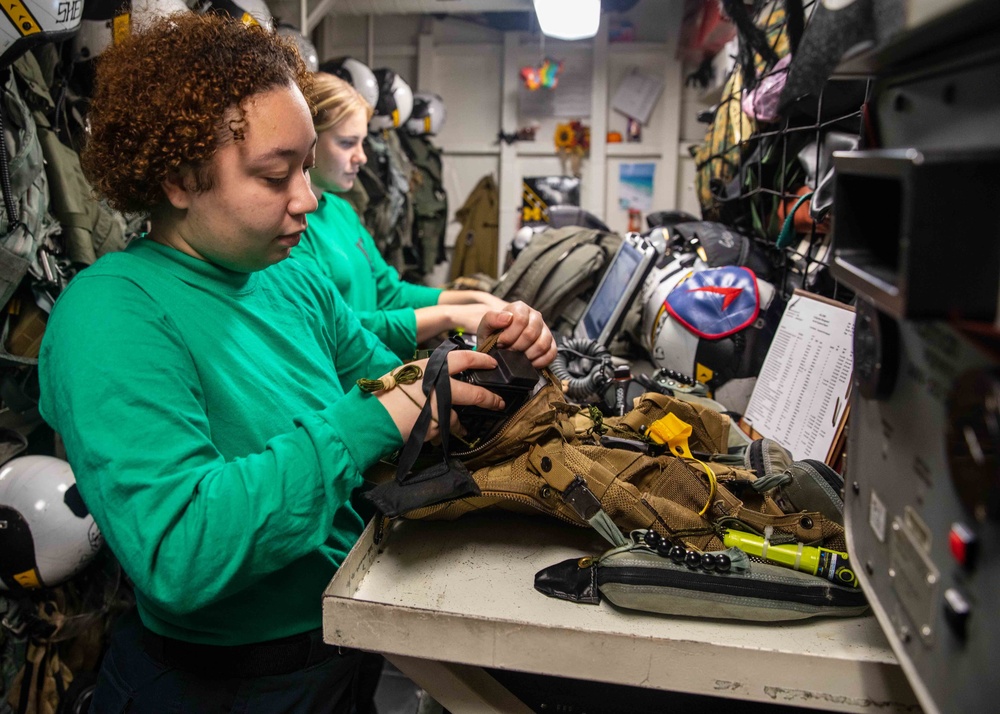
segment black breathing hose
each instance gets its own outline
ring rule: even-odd
[[[6,146],[5,113],[4,99],[1,93],[6,90],[0,90],[0,186],[8,220],[8,232],[14,230],[18,223],[18,216],[10,178],[9,160]],[[5,76],[9,78],[9,69]]]
[[[595,341],[579,337],[566,339],[558,346],[558,353],[550,366],[552,373],[566,385],[566,395],[573,399],[584,400],[600,395],[603,389],[611,380],[613,376],[612,356],[609,350]]]

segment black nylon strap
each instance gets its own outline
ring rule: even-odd
[[[462,497],[480,495],[479,488],[463,464],[449,457],[451,399],[450,376],[448,368],[448,353],[461,346],[453,342],[446,342],[439,346],[429,358],[421,388],[427,398],[400,455],[395,479],[383,483],[366,492],[363,496],[376,506],[384,516],[394,517],[422,507]],[[413,473],[413,468],[422,452],[432,416],[431,398],[432,391],[437,399],[440,431],[442,439],[441,462]]]
[[[447,358],[449,353],[458,346],[452,342],[446,342],[437,347],[429,359],[422,383],[422,387],[426,400],[400,455],[396,476],[396,480],[402,483],[410,473],[423,447],[431,422],[432,415],[431,392],[435,392],[437,397],[439,426],[441,430],[443,453],[446,462],[449,449],[451,399],[450,378]]]

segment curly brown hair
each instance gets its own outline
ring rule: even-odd
[[[252,95],[294,83],[309,98],[312,80],[292,41],[273,34],[258,25],[247,25],[222,14],[181,13],[167,16],[102,53],[97,64],[94,95],[89,113],[90,135],[81,156],[84,172],[98,193],[104,196],[112,207],[127,213],[151,212],[165,200],[161,183],[185,168],[193,169],[194,190],[203,191],[212,187],[208,164],[222,141],[242,141],[244,102]]]

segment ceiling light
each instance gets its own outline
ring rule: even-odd
[[[533,0],[535,10],[542,33],[547,36],[565,40],[576,40],[594,37],[598,30],[600,19],[600,0]]]

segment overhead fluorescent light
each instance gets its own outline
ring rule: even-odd
[[[597,33],[600,21],[600,0],[533,0],[535,10],[542,33],[549,37],[566,40],[576,40],[594,37]]]

